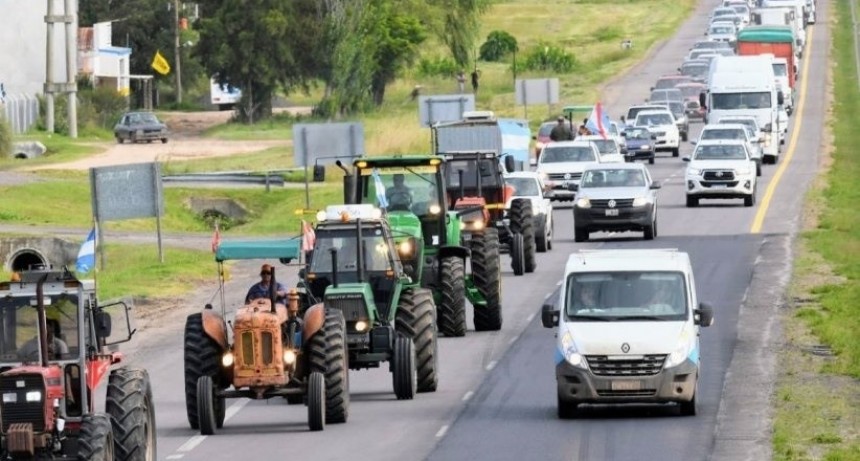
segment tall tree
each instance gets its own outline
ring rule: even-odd
[[[378,2],[375,7],[377,11],[369,32],[376,46],[374,57],[375,67],[372,78],[371,89],[373,101],[377,106],[382,104],[387,85],[393,81],[402,69],[412,64],[418,55],[419,51],[419,45],[427,39],[427,31],[418,18],[405,9],[399,2],[395,3],[389,2]]]
[[[467,67],[471,60],[480,26],[479,21],[480,15],[489,6],[489,0],[427,0],[430,4],[434,6],[438,14],[433,17],[438,18],[433,21],[436,33],[449,49],[456,63],[461,67]]]

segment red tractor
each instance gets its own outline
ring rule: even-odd
[[[98,305],[93,281],[80,281],[67,271],[46,269],[17,272],[9,282],[0,282],[0,425],[0,459],[25,460],[156,460],[156,430],[151,385],[147,370],[128,367],[110,368],[122,361],[122,354],[109,347],[130,340],[133,331],[129,306],[122,302],[106,305]],[[106,376],[108,380],[105,412],[96,412],[95,391]],[[112,334],[112,317],[117,318],[124,331]]]

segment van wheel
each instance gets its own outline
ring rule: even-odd
[[[696,197],[691,196],[687,196],[686,199],[686,207],[697,207],[699,204],[699,199]]]
[[[563,419],[571,419],[577,416],[577,411],[578,403],[566,401],[561,398],[561,396],[558,396],[557,405],[558,418]]]
[[[696,388],[693,395],[691,400],[687,402],[680,402],[680,416],[695,416],[697,413],[697,398],[698,384],[696,384]]]
[[[672,149],[672,157],[679,157],[680,148],[678,147]]]

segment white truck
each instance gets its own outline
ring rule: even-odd
[[[557,296],[548,297],[542,308],[542,326],[557,329],[554,357],[559,418],[575,417],[580,404],[654,403],[677,402],[682,416],[691,416],[697,413],[698,382],[701,364],[699,329],[713,324],[713,308],[698,301],[689,254],[673,249],[615,249],[610,250],[581,250],[570,255]]]
[[[214,76],[210,80],[210,101],[212,105],[218,107],[219,110],[232,110],[241,100],[241,90],[229,85],[220,85]]]

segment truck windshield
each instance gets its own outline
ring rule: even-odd
[[[591,162],[597,161],[593,151],[590,147],[580,146],[567,146],[563,147],[545,147],[540,157],[540,163]]]
[[[784,63],[775,63],[771,66],[773,66],[774,73],[776,77],[785,77],[788,75],[787,72],[787,65]]]
[[[5,363],[31,363],[40,361],[40,344],[38,333],[37,310],[33,305],[36,301],[36,295],[27,296],[5,297],[0,300],[0,362]],[[67,360],[76,358],[80,347],[78,333],[78,296],[65,294],[45,296],[45,304],[49,360]]]
[[[727,110],[750,109],[767,109],[772,107],[771,100],[771,92],[751,92],[749,93],[712,93],[712,110]]]
[[[638,321],[643,320],[674,321],[687,319],[687,292],[683,274],[679,272],[649,271],[616,272],[575,273],[568,276],[565,300],[565,314],[570,321]]]

